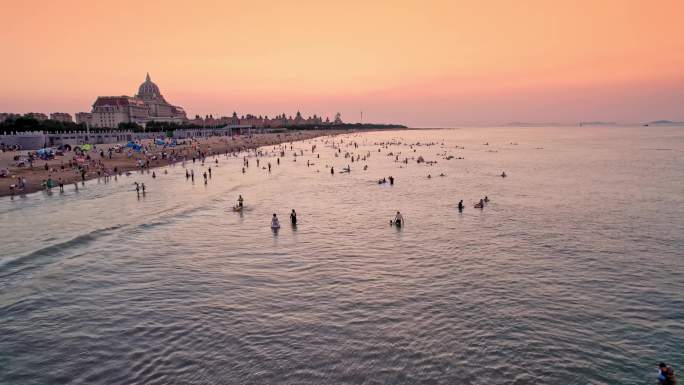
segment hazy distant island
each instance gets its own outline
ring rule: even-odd
[[[585,122],[579,122],[578,125],[581,126],[587,126],[606,125],[616,125],[619,123],[614,122],[594,121],[589,121]]]
[[[615,125],[619,124],[615,122],[597,121],[581,121],[576,123],[546,122],[510,122],[506,124],[506,126],[515,127],[556,127],[579,126],[594,126]]]
[[[658,120],[649,122],[643,124],[644,126],[655,125],[663,125],[680,126],[684,126],[684,122],[679,122],[667,120]]]
[[[515,127],[549,127],[562,126],[566,126],[569,124],[565,124],[557,122],[509,122],[505,124],[504,125],[504,126]]]
[[[616,126],[620,125],[631,126],[638,126],[636,125],[647,126],[655,125],[662,126],[684,126],[684,122],[673,121],[669,120],[657,120],[644,123],[628,122],[630,123],[623,123],[608,121],[582,121],[575,123],[545,122],[510,122],[505,124],[504,126],[513,127],[563,127],[576,126],[580,127],[589,126]]]

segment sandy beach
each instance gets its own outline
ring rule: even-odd
[[[265,146],[349,132],[345,130],[304,130],[282,133],[255,134],[251,136],[215,137],[188,139],[179,140],[176,147],[155,146],[152,139],[143,141],[139,144],[144,145],[145,151],[138,152],[127,150],[117,152],[112,150],[110,158],[110,148],[114,148],[116,144],[100,144],[87,153],[87,157],[77,162],[76,155],[73,151],[65,152],[63,156],[58,156],[48,161],[37,159],[32,166],[17,167],[14,157],[21,153],[12,151],[0,153],[0,170],[9,170],[9,176],[0,178],[0,196],[21,195],[43,190],[43,181],[51,179],[55,187],[59,189],[59,183],[68,186],[83,180],[88,180],[133,170],[139,170],[143,164],[150,168],[162,167],[177,162],[195,157],[238,152]],[[19,185],[24,178],[26,187],[22,190],[16,189],[13,193],[12,185]]]

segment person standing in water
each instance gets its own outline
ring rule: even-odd
[[[464,208],[463,201],[464,200],[460,200],[458,204],[458,208],[459,212],[462,212]]]
[[[397,226],[401,226],[404,224],[404,220],[402,215],[398,210],[397,212],[394,219],[394,224]]]
[[[276,229],[280,227],[278,219],[275,213],[274,213],[272,218],[271,227],[271,228]]]
[[[297,224],[297,215],[294,209],[292,209],[292,211],[290,215],[291,222],[293,226],[296,226]]]
[[[238,200],[238,205],[241,209],[243,206],[243,204],[244,200],[242,196],[240,194]]]
[[[674,385],[677,383],[676,378],[674,374],[674,370],[664,362],[659,363],[658,382],[661,385]]]

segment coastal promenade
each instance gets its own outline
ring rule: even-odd
[[[109,144],[158,138],[165,135],[165,132],[135,132],[131,130],[95,130],[93,131],[69,131],[53,132],[33,131],[9,133],[8,132],[0,133],[0,144],[7,146],[19,146],[24,150],[35,150],[46,147],[50,147],[68,144],[72,146],[84,144]],[[283,130],[256,128],[246,125],[233,125],[228,127],[215,128],[211,127],[207,128],[177,129],[173,131],[172,137],[178,139],[219,136],[230,136],[244,134],[277,132]]]

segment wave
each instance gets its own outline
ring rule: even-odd
[[[94,230],[84,234],[79,235],[71,239],[40,248],[27,254],[11,259],[4,261],[0,261],[0,274],[12,269],[9,273],[0,275],[0,278],[3,278],[23,270],[24,269],[15,269],[31,262],[31,268],[41,265],[37,263],[47,258],[60,255],[64,251],[73,251],[73,250],[91,243],[113,231],[123,227],[122,225],[116,225],[110,227]]]

